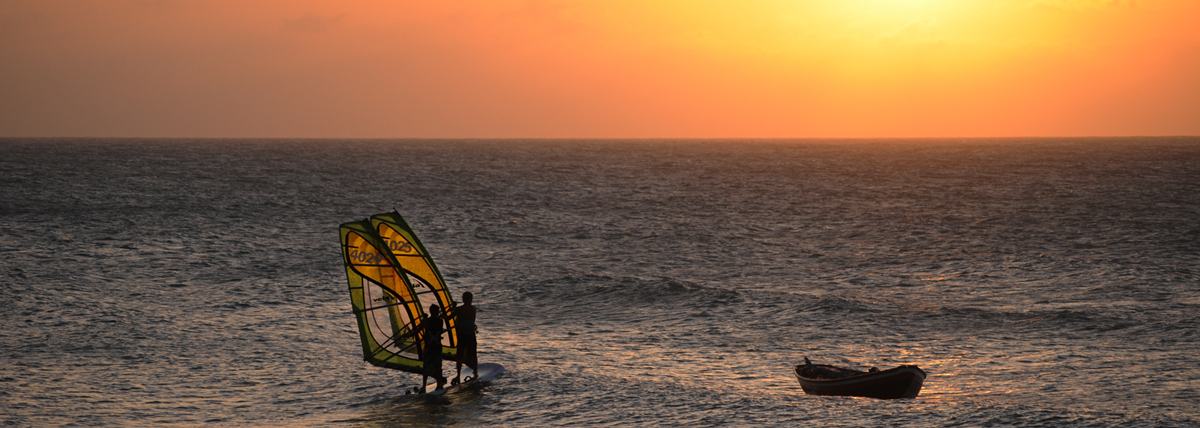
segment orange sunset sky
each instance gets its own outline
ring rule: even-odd
[[[961,137],[1014,136],[1200,135],[1200,0],[879,0],[705,1],[699,0],[507,1],[105,0],[101,1],[5,0],[0,7],[0,136],[201,137]]]

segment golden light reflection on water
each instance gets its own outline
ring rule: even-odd
[[[762,393],[764,389],[777,393],[803,395],[791,373],[791,364],[770,366],[761,360],[760,355],[732,350],[728,353],[714,354],[699,351],[695,348],[672,349],[652,344],[622,343],[608,336],[600,340],[589,340],[576,336],[536,336],[528,331],[518,334],[502,334],[488,337],[489,344],[483,346],[501,349],[523,347],[534,354],[543,355],[537,350],[553,351],[556,357],[523,360],[513,363],[525,369],[562,371],[578,376],[607,379],[616,383],[652,382],[669,385],[673,387],[727,393]]]
[[[651,344],[625,344],[613,341],[614,335],[594,340],[583,340],[578,336],[540,336],[531,341],[527,332],[490,337],[493,347],[527,346],[532,342],[547,350],[553,349],[561,357],[520,361],[519,366],[531,369],[561,371],[592,378],[603,378],[618,383],[653,382],[691,390],[757,395],[768,394],[784,397],[801,397],[805,395],[799,387],[792,370],[802,355],[793,360],[785,356],[772,356],[749,350],[729,349],[729,352],[714,353],[707,347],[669,349]],[[920,346],[882,350],[877,347],[849,345],[840,351],[847,355],[862,355],[861,359],[836,358],[820,362],[862,368],[873,366],[888,368],[902,364],[917,364],[929,374],[918,400],[939,403],[952,403],[995,395],[1018,393],[1021,389],[1012,382],[999,381],[987,373],[972,356],[965,354],[937,357],[935,352]]]

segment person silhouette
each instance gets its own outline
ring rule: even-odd
[[[464,292],[462,296],[463,305],[456,307],[454,311],[455,323],[458,335],[458,342],[456,350],[456,374],[453,383],[457,385],[461,380],[462,365],[466,365],[474,372],[474,377],[478,377],[477,344],[476,307],[472,306],[473,296],[472,292]]]
[[[436,303],[429,306],[429,314],[423,319],[423,352],[422,356],[424,370],[423,379],[423,384],[427,383],[428,377],[434,377],[437,383],[437,389],[443,388],[447,379],[442,374],[441,336],[444,331],[444,318],[441,314],[440,308]]]

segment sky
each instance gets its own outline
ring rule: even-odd
[[[518,138],[831,138],[1200,135],[1200,1],[1192,0],[504,0],[448,1],[360,0],[4,0],[0,5],[0,137]]]

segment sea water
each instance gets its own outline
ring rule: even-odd
[[[1102,425],[1185,426],[1200,422],[1200,142],[1194,138],[1121,139],[760,141],[74,140],[0,140],[0,422],[18,425],[222,424],[245,425],[720,425],[851,426],[1012,424],[1026,426]],[[436,259],[455,295],[472,290],[479,308],[480,361],[504,364],[508,374],[478,393],[456,395],[450,405],[433,405],[403,394],[421,379],[364,363],[339,251],[337,225],[394,208],[406,217]],[[792,371],[805,355],[814,361],[862,368],[917,364],[930,375],[918,399],[893,401],[804,395]]]

